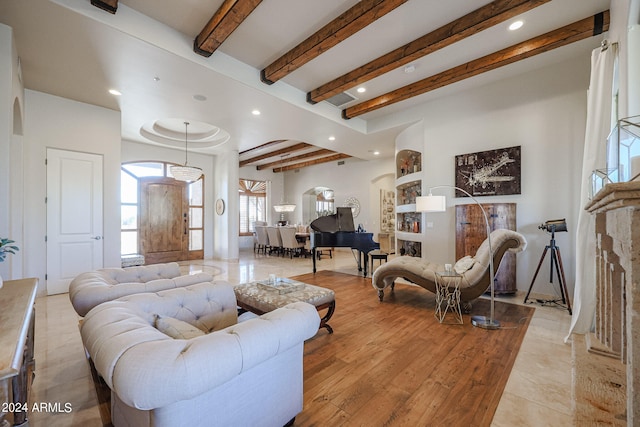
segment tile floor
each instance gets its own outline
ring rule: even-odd
[[[562,342],[570,324],[570,316],[565,308],[534,305],[536,309],[494,418],[492,426],[572,426],[571,381],[571,346]],[[35,346],[36,372],[31,399],[36,403],[51,403],[46,411],[30,413],[30,426],[35,427],[79,426],[88,427],[101,425],[96,399],[78,328],[78,317],[71,307],[67,294],[38,298],[36,302],[36,342]],[[214,274],[216,280],[226,280],[233,284],[266,278],[271,272],[284,277],[311,272],[311,259],[256,255],[251,251],[241,251],[239,262],[209,260],[180,263],[185,273],[202,271]],[[338,251],[332,259],[324,257],[318,264],[318,268],[356,273],[355,262],[350,253]],[[522,303],[523,295],[501,298],[514,303]],[[372,298],[378,297],[372,288]]]

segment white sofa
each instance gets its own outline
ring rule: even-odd
[[[82,340],[98,372],[112,390],[112,421],[115,427],[170,426],[284,426],[303,409],[303,342],[317,333],[320,319],[314,306],[306,303],[294,303],[261,316],[237,323],[236,299],[232,286],[222,281],[157,292],[132,295],[98,305],[87,314],[81,326]],[[210,333],[189,339],[173,339],[153,326],[165,316],[183,321]]]
[[[123,268],[106,268],[80,274],[71,281],[69,289],[69,297],[76,312],[81,316],[85,316],[87,312],[97,305],[127,295],[146,292],[154,292],[162,290],[187,286],[197,283],[208,282],[214,279],[209,273],[199,273],[191,275],[181,275],[180,268],[176,262],[169,263]]]

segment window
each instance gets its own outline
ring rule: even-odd
[[[266,221],[266,182],[240,179],[239,186],[239,204],[240,226],[239,235],[251,235],[255,231],[254,227],[255,221]]]
[[[326,190],[317,194],[316,199],[316,213],[317,217],[320,217],[334,214],[335,204],[334,199],[334,195],[332,190]]]
[[[140,225],[138,220],[139,216],[139,178],[148,177],[168,177],[169,168],[171,164],[162,162],[135,162],[121,165],[121,255],[139,254],[139,235]],[[189,251],[203,250],[204,228],[204,204],[203,177],[197,181],[188,184],[189,210],[188,226],[189,236]]]

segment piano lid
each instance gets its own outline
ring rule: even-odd
[[[338,207],[336,214],[320,217],[310,223],[310,227],[315,231],[332,233],[339,232],[355,232],[352,210],[350,207]]]

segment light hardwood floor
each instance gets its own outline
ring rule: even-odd
[[[533,305],[536,309],[518,355],[492,422],[492,426],[572,426],[571,377],[571,346],[563,341],[570,322],[570,316],[566,310],[558,307],[544,307]],[[30,426],[78,426],[100,426],[101,422],[90,373],[84,354],[78,328],[78,317],[71,307],[67,294],[37,298],[36,303],[36,341],[35,345],[36,371],[31,400],[36,403],[59,403],[63,411],[43,411],[30,414]],[[216,279],[226,280],[233,284],[266,278],[272,273],[285,277],[309,273],[311,269],[311,259],[292,259],[272,256],[256,255],[251,251],[242,251],[239,262],[225,262],[214,260],[194,261],[181,264],[184,272],[206,271],[214,274]],[[318,262],[318,269],[334,270],[355,273],[355,261],[350,253],[338,251],[332,259],[324,258]],[[501,297],[507,302],[522,303],[523,294],[512,297]],[[64,411],[66,402],[72,407],[68,413]],[[377,298],[375,290],[371,289],[371,298]],[[367,425],[367,419],[362,419],[360,425]],[[52,409],[57,405],[47,405]]]

